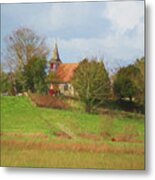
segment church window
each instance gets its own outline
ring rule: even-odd
[[[68,89],[68,84],[65,84],[64,86],[64,90],[67,91]]]

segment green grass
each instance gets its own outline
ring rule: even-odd
[[[85,132],[99,136],[102,131],[108,131],[113,136],[120,133],[127,134],[137,134],[136,139],[139,140],[144,140],[144,116],[131,113],[126,113],[122,115],[120,110],[116,114],[106,115],[88,114],[83,111],[83,106],[76,102],[76,104],[72,104],[73,109],[67,110],[63,110],[40,108],[33,105],[27,97],[6,97],[1,97],[1,132],[7,134],[1,136],[2,140],[8,141],[12,140],[11,145],[6,145],[2,143],[2,165],[5,166],[51,167],[97,168],[112,169],[144,169],[144,154],[134,153],[121,153],[109,152],[93,153],[88,151],[84,152],[65,150],[47,150],[35,149],[27,150],[23,147],[22,151],[19,152],[17,147],[13,143],[13,141],[35,142],[51,142],[69,144],[79,143],[86,144],[106,144],[113,145],[114,149],[116,147],[141,148],[145,147],[143,143],[117,142],[112,142],[111,139],[106,138],[102,138],[98,141],[80,137],[79,134]],[[56,131],[65,131],[66,133],[73,134],[75,138],[69,139],[56,137],[53,133]],[[48,137],[36,136],[38,132]]]
[[[49,109],[34,107],[29,100],[25,97],[2,97],[1,102],[2,105],[1,109],[2,122],[1,120],[2,132],[43,132],[47,133],[51,130],[55,130],[59,129],[57,125],[57,123],[61,123],[72,129],[72,130],[76,132],[81,131],[85,131],[87,132],[98,133],[101,129],[102,118],[103,120],[105,116],[93,114],[88,114],[84,112],[60,110],[53,109]],[[134,130],[139,131],[137,132],[143,133],[144,131],[144,123],[143,118],[139,119],[132,119],[127,117],[123,117],[118,115],[113,118],[113,127],[111,127],[114,131],[119,132],[123,132],[125,127],[126,128],[130,126],[133,126]],[[52,129],[49,128],[45,122],[46,120],[51,124],[52,128]],[[109,119],[106,116],[107,124]]]
[[[59,129],[57,123],[61,123],[74,130],[75,131],[79,130],[82,131],[94,132],[98,132],[100,117],[97,115],[90,115],[83,112],[75,112],[63,110],[49,109],[34,107],[29,101],[26,97],[2,97],[2,114],[1,112],[2,118],[2,131],[7,132],[40,132],[49,133],[50,131],[54,131]],[[48,127],[46,123],[45,122],[46,120],[51,124],[52,128]]]

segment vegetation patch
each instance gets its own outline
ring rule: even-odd
[[[41,95],[31,94],[30,97],[33,102],[34,103],[39,107],[51,108],[60,109],[68,109],[69,107],[64,101],[63,99],[53,96],[47,95]]]

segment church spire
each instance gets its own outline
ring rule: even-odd
[[[51,62],[54,63],[61,63],[61,58],[60,60],[59,55],[57,43],[55,43],[55,47],[53,51]]]
[[[55,47],[52,54],[52,57],[50,61],[50,71],[56,71],[58,67],[62,62],[59,56],[58,48],[57,43],[55,43]]]

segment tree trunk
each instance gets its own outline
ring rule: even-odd
[[[130,102],[132,102],[132,96],[129,97]]]
[[[90,104],[86,104],[85,110],[88,114],[89,113],[91,112],[91,108]]]

